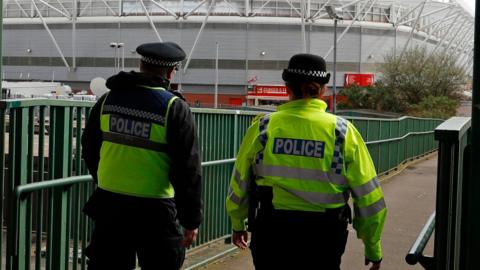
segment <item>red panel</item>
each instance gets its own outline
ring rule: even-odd
[[[241,106],[243,101],[241,98],[229,98],[229,104],[232,105]]]
[[[364,87],[369,86],[374,84],[374,74],[370,74],[364,73],[365,74],[359,73],[346,73],[345,76],[344,87],[347,87],[353,84],[356,84]]]

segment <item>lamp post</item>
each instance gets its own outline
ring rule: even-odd
[[[114,60],[115,72],[119,71],[121,66],[123,71],[124,69],[124,43],[112,42],[109,45],[110,47],[115,49],[114,54]],[[117,49],[119,49],[122,48],[122,54],[120,55],[120,51],[117,57]],[[120,63],[120,58],[121,56],[122,61],[120,65]]]
[[[118,71],[117,70],[117,47],[118,43],[114,42],[112,42],[108,45],[112,48],[114,48],[114,72]]]
[[[217,109],[218,107],[218,92],[219,76],[219,72],[218,68],[219,68],[218,64],[219,52],[219,44],[220,43],[216,42],[216,48],[215,67],[215,83],[214,102],[214,108]]]
[[[118,44],[118,48],[122,48],[122,52],[121,57],[122,61],[121,62],[122,71],[124,71],[124,65],[125,61],[124,63],[125,56],[124,47],[124,43],[118,43],[117,46]],[[120,70],[120,60],[118,64],[119,68]],[[120,53],[119,56],[120,58]]]
[[[335,115],[336,111],[337,100],[336,95],[336,68],[337,48],[337,26],[338,20],[344,19],[337,14],[342,12],[342,8],[335,8],[332,6],[325,6],[325,8],[330,18],[334,20],[334,39],[333,60],[333,106],[332,111]]]

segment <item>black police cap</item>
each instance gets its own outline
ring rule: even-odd
[[[325,60],[321,57],[316,55],[310,54],[295,54],[289,61],[288,68],[283,70],[282,76],[283,80],[287,82],[303,82],[312,81],[317,82],[321,84],[328,84],[330,77],[330,73],[326,73],[326,64]]]
[[[171,42],[159,42],[155,43],[148,43],[140,45],[136,49],[137,53],[142,56],[141,61],[146,63],[152,65],[160,67],[174,67],[178,65],[181,61],[185,59],[186,55],[181,47],[175,43]]]

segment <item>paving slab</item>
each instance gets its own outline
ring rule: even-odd
[[[383,243],[384,259],[381,270],[423,269],[420,265],[412,266],[406,264],[404,258],[425,223],[435,208],[436,186],[437,156],[433,155],[424,160],[408,166],[404,171],[382,183],[386,202],[389,210],[383,236]],[[249,251],[236,251],[218,261],[207,266],[202,269],[215,270],[249,270],[254,268]],[[350,228],[350,233],[346,251],[343,257],[342,270],[358,270],[369,269],[363,265],[363,245],[356,237],[354,229]],[[433,246],[433,238],[426,249],[426,254],[432,254]]]

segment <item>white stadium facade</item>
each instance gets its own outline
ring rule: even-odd
[[[281,70],[286,67],[289,58],[295,53],[308,52],[326,57],[330,72],[333,67],[334,21],[327,11],[331,6],[338,16],[337,39],[336,84],[342,87],[345,73],[377,73],[378,63],[382,62],[386,53],[400,54],[408,48],[419,45],[426,46],[429,52],[446,52],[455,56],[458,60],[457,64],[471,73],[472,66],[474,19],[469,11],[454,1],[414,0],[356,0],[344,1],[322,0],[102,0],[3,0],[3,64],[2,75],[5,80],[36,80],[65,82],[75,88],[88,88],[89,82],[96,77],[108,77],[122,69],[131,70],[138,65],[139,58],[134,49],[141,43],[162,41],[175,41],[184,48],[188,56],[177,73],[174,83],[186,93],[212,95],[217,84],[219,94],[229,96],[245,96],[250,85],[277,85],[282,83]]]

